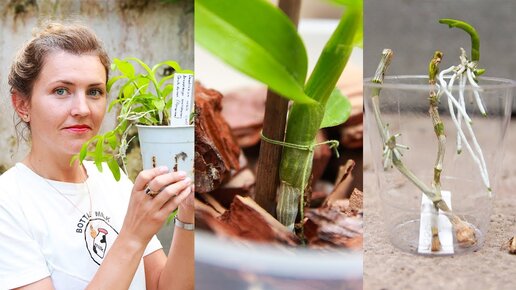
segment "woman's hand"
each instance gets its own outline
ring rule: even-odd
[[[195,192],[194,185],[190,185],[191,188],[190,192],[179,205],[179,209],[178,216],[179,220],[186,223],[194,223],[194,217],[195,213],[194,204],[195,197],[194,192]]]
[[[168,167],[160,167],[142,171],[136,178],[124,223],[122,227],[121,234],[139,243],[145,247],[155,233],[157,233],[169,215],[177,208],[179,204],[184,203],[185,199],[191,196],[192,186],[192,180],[186,176],[185,172],[169,172]],[[154,192],[160,192],[154,196],[148,195],[144,192],[148,188]]]

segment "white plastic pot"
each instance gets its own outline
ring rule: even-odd
[[[194,175],[193,167],[194,161],[194,126],[175,127],[163,126],[149,126],[137,125],[144,169],[149,169],[155,167],[164,165],[175,171],[185,171],[189,177],[193,179]]]

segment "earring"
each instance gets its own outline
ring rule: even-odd
[[[27,114],[25,114],[23,118],[24,123],[25,122],[26,122],[30,121],[27,119],[29,119],[29,115]]]

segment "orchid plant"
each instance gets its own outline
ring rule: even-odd
[[[81,151],[71,161],[78,160],[82,163],[87,157],[92,158],[99,171],[102,171],[102,163],[106,162],[115,179],[120,180],[120,169],[118,161],[120,160],[124,170],[126,173],[126,154],[129,145],[134,138],[130,134],[134,124],[153,125],[159,125],[164,126],[169,125],[172,105],[173,78],[176,73],[194,73],[189,70],[183,70],[177,62],[169,60],[156,64],[152,68],[138,58],[129,57],[124,59],[114,59],[111,69],[117,70],[120,74],[110,78],[107,83],[107,91],[111,92],[115,83],[120,83],[116,92],[116,98],[109,104],[108,113],[115,107],[119,108],[116,127],[106,133],[97,135],[83,144]],[[138,72],[139,68],[144,72]]]
[[[466,222],[462,220],[456,215],[452,213],[447,203],[442,199],[440,178],[443,167],[446,139],[444,132],[444,125],[439,115],[438,106],[442,97],[446,95],[449,112],[457,133],[457,154],[461,153],[463,144],[478,167],[482,180],[490,197],[491,189],[487,169],[482,150],[476,138],[471,119],[467,113],[464,97],[465,89],[468,84],[473,90],[475,101],[482,115],[486,117],[487,113],[483,103],[477,79],[485,70],[477,68],[480,55],[479,50],[479,38],[475,29],[470,25],[462,21],[451,19],[442,19],[438,22],[462,29],[470,35],[472,44],[471,59],[467,58],[465,50],[461,48],[460,60],[459,64],[439,72],[439,65],[443,56],[442,52],[436,51],[429,63],[429,82],[430,86],[429,101],[429,110],[435,134],[438,140],[438,151],[434,171],[434,177],[430,188],[402,163],[402,150],[408,150],[408,147],[398,143],[397,138],[401,135],[390,133],[388,125],[382,121],[379,103],[379,99],[381,88],[374,89],[372,95],[374,115],[384,146],[383,150],[384,170],[395,167],[416,186],[434,203],[435,211],[431,223],[432,238],[431,251],[439,251],[441,247],[438,233],[437,210],[444,212],[454,227],[459,245],[466,247],[473,246],[476,242],[475,230]],[[391,60],[393,54],[391,50],[385,49],[382,54],[382,59],[373,79],[374,83],[382,84],[385,72]],[[458,93],[451,90],[456,82],[460,83]]]
[[[240,71],[266,84],[273,91],[294,102],[289,110],[285,140],[273,140],[284,147],[279,171],[280,185],[277,195],[278,202],[276,212],[279,221],[293,231],[298,210],[302,217],[304,208],[303,195],[308,185],[313,159],[313,148],[317,131],[321,128],[342,124],[349,116],[351,107],[348,99],[339,93],[333,93],[337,82],[348,60],[354,46],[361,46],[362,38],[363,0],[332,0],[346,8],[336,29],[323,50],[311,75],[307,79],[307,57],[305,47],[295,27],[285,14],[267,0],[197,0],[195,3],[196,41],[216,56]]]

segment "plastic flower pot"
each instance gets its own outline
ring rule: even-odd
[[[147,126],[137,125],[144,169],[153,168],[159,166],[165,166],[174,171],[185,171],[189,177],[193,179],[194,175],[193,167],[194,157],[194,126],[175,127],[165,126]]]
[[[448,204],[452,212],[474,228],[477,242],[467,248],[459,244],[448,217],[442,211],[438,211],[439,236],[442,248],[439,252],[429,250],[431,216],[428,211],[432,204],[425,200],[426,196],[395,167],[385,166],[383,155],[384,146],[373,111],[372,94],[374,90],[381,89],[378,99],[381,117],[391,135],[401,134],[395,142],[408,146],[409,150],[402,150],[402,162],[424,183],[431,187],[437,155],[438,142],[429,113],[429,95],[430,89],[427,76],[399,76],[385,78],[383,85],[372,83],[370,78],[364,81],[367,130],[371,145],[371,152],[365,154],[372,154],[377,185],[383,211],[383,219],[391,243],[401,250],[413,253],[429,255],[447,255],[471,252],[481,248],[488,231],[493,199],[497,191],[497,180],[503,156],[504,141],[511,114],[512,100],[516,83],[512,80],[479,77],[480,92],[488,115],[483,117],[476,105],[472,87],[465,87],[464,94],[466,110],[472,120],[472,127],[485,160],[487,175],[492,190],[490,193],[483,181],[479,167],[463,143],[461,154],[457,150],[457,130],[452,122],[446,95],[442,95],[439,106],[439,113],[444,125],[446,141],[443,169],[441,175],[441,188],[444,199]],[[452,87],[451,92],[456,95],[458,87]],[[467,131],[463,121],[462,130]],[[468,136],[469,144],[473,141]]]
[[[195,251],[196,289],[266,289],[271,290],[298,289],[309,290],[332,289],[362,289],[362,277],[363,269],[361,253],[354,253],[347,250],[324,251],[301,248],[291,248],[277,247],[249,242],[241,242],[218,238],[201,231],[197,231],[195,239]]]

